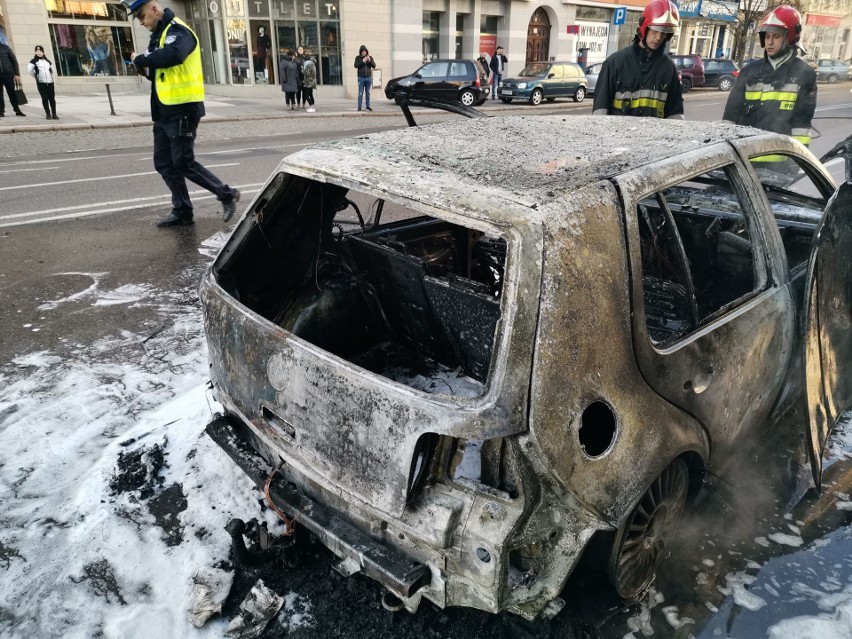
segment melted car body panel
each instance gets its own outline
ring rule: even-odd
[[[791,378],[800,378],[798,324],[804,274],[790,275],[789,255],[798,260],[817,225],[814,212],[793,202],[770,206],[749,157],[783,152],[805,163],[825,192],[831,180],[805,148],[783,136],[722,123],[640,122],[627,117],[546,117],[550,136],[541,136],[541,117],[486,118],[398,130],[319,144],[285,158],[245,214],[201,285],[213,381],[233,433],[217,441],[234,456],[228,441],[239,438],[291,486],[286,507],[321,513],[309,523],[333,552],[362,566],[413,610],[424,597],[440,606],[467,605],[490,611],[508,610],[529,618],[555,609],[554,603],[591,538],[627,527],[643,496],[668,469],[688,469],[690,485],[699,485],[705,468],[722,473],[770,414],[786,401]],[[820,364],[807,364],[825,380],[827,367],[842,374],[831,354],[849,359],[839,341],[849,324],[820,324],[831,335],[812,342]],[[482,139],[504,140],[513,150],[497,163],[476,154]],[[815,279],[812,297],[827,289],[829,305],[846,304],[837,285]],[[847,388],[815,386],[833,414]],[[844,244],[814,270],[839,267]],[[416,581],[406,581],[400,556],[416,563]],[[794,232],[785,245],[776,226],[779,214]],[[323,535],[323,522],[336,515],[347,524]],[[827,431],[819,424],[814,439],[817,458]]]

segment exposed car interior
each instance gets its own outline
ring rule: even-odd
[[[687,334],[708,320],[721,314],[754,291],[759,290],[765,280],[757,266],[749,225],[727,169],[719,169],[666,189],[640,201],[637,208],[642,258],[644,301],[649,336],[654,343],[667,343]],[[800,280],[821,208],[813,199],[764,183],[784,243],[790,268],[795,269]],[[796,210],[796,202],[808,207],[809,215]]]
[[[355,193],[338,186],[287,175],[278,176],[248,214],[256,219],[239,251],[223,264],[218,274],[220,285],[241,303],[287,331],[327,351],[374,372],[429,392],[471,395],[470,382],[481,388],[487,379],[500,309],[506,253],[506,240],[413,212],[400,204]],[[467,388],[457,388],[455,384],[424,385],[422,380],[439,377],[468,378]]]

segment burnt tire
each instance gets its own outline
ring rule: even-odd
[[[668,552],[671,542],[675,535],[686,501],[689,485],[689,473],[687,465],[682,459],[676,459],[654,480],[616,534],[609,561],[609,578],[621,599],[636,600],[646,591],[653,581],[658,566]]]
[[[827,83],[830,84],[835,84],[839,82],[839,75],[835,74],[830,74],[826,79]]]
[[[530,104],[536,106],[540,105],[544,98],[543,93],[541,89],[534,89],[529,99]]]
[[[692,83],[691,80],[687,79],[683,79],[682,82],[682,92],[684,93],[689,92],[692,87]]]
[[[461,104],[468,107],[472,107],[476,102],[476,97],[472,91],[468,89],[461,91],[459,96],[459,100]]]
[[[733,80],[730,78],[722,78],[719,82],[718,87],[720,91],[729,92],[733,86]]]
[[[586,95],[586,88],[581,86],[577,88],[573,97],[574,102],[578,103],[583,101]]]
[[[511,98],[502,98],[501,96],[500,100],[504,103],[507,104],[511,103],[513,99]]]

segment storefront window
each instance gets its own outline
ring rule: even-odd
[[[480,25],[480,51],[486,53],[490,56],[494,55],[497,43],[498,17],[482,15]]]
[[[72,24],[50,24],[51,42],[58,75],[63,76],[122,76],[135,74],[135,70],[130,70],[130,57],[133,50],[130,27],[94,26],[84,26]]]
[[[618,33],[618,42],[616,50],[619,50],[629,45],[632,41],[637,31],[642,13],[638,11],[627,11],[626,14],[625,22],[621,27]],[[676,51],[673,42],[669,42],[668,51]],[[614,51],[608,51],[608,55],[614,53]]]
[[[275,61],[276,68],[281,56],[288,50],[296,50],[298,46],[304,47],[306,56],[313,58],[317,63],[317,83],[323,85],[342,85],[340,42],[339,3],[325,0],[274,0],[271,5],[275,28],[278,56]]]
[[[423,11],[422,38],[423,61],[435,60],[439,58],[439,42],[440,20],[440,12]]]
[[[231,71],[231,80],[232,84],[249,84],[252,70],[248,55],[248,48],[246,30],[246,21],[241,18],[233,18],[227,20],[227,32]]]
[[[463,59],[465,40],[465,21],[469,18],[469,14],[464,14],[460,13],[456,15],[455,44],[455,59]]]
[[[63,0],[45,0],[48,22],[55,65],[59,76],[97,77],[106,76],[124,76],[136,73],[130,67],[130,55],[134,48],[126,8],[119,2],[67,2]]]

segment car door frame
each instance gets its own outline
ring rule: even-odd
[[[711,463],[721,469],[734,458],[732,454],[770,413],[782,391],[792,356],[796,318],[787,276],[787,266],[780,234],[759,186],[743,164],[742,158],[730,144],[724,142],[694,150],[630,172],[615,179],[624,208],[632,276],[634,353],[644,378],[658,394],[698,419],[707,431],[712,442]],[[698,176],[725,166],[731,166],[733,185],[747,215],[755,269],[755,289],[712,314],[687,334],[665,344],[654,344],[650,338],[646,320],[637,206],[641,200]]]
[[[828,437],[842,415],[852,407],[852,382],[846,380],[852,379],[852,351],[850,337],[852,333],[852,263],[837,260],[845,272],[841,277],[835,272],[821,273],[820,265],[826,266],[819,249],[824,246],[844,246],[847,252],[852,251],[852,218],[847,214],[842,220],[839,212],[849,211],[852,200],[852,183],[846,182],[837,187],[826,169],[809,151],[799,152],[800,145],[788,137],[771,147],[763,146],[757,151],[740,140],[732,143],[758,182],[749,158],[767,154],[792,156],[807,167],[805,171],[827,201],[815,233],[804,282],[804,300],[797,324],[801,346],[799,350],[800,368],[804,386],[804,407],[807,418],[805,426],[808,454],[815,486],[821,488],[823,458]],[[762,193],[766,206],[771,209],[766,194]],[[845,307],[849,311],[844,315],[837,310]],[[828,317],[830,321],[822,322],[822,317]],[[841,337],[837,331],[846,331]],[[841,371],[836,370],[839,362]]]

